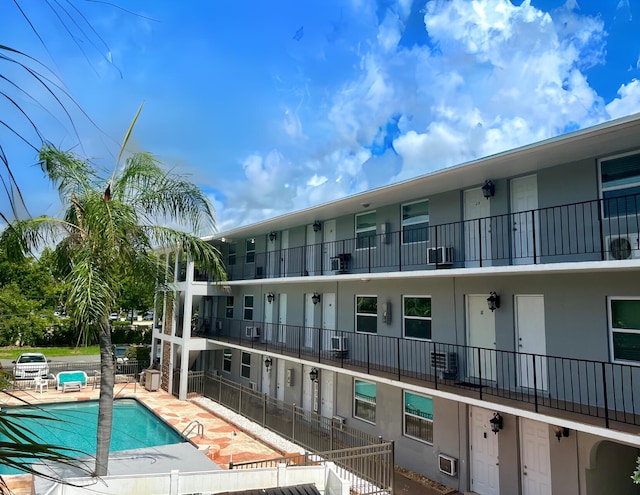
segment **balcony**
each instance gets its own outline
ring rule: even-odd
[[[634,427],[640,425],[640,367],[606,362],[489,349],[428,341],[422,341],[360,333],[336,331],[288,325],[270,324],[220,318],[206,337],[216,341],[233,343],[265,352],[303,359],[313,362],[446,391],[472,398],[502,403],[518,408],[556,416],[571,417],[577,421],[624,431],[637,431]],[[258,336],[246,332],[246,326],[259,326],[263,329]]]
[[[550,263],[629,259],[640,259],[640,195],[603,200],[596,200],[528,211],[424,227],[419,236],[414,228],[409,236],[401,231],[389,232],[361,239],[352,238],[273,251],[251,253],[248,260],[235,254],[224,260],[230,280],[240,280],[317,275],[337,275],[347,273],[362,273]]]

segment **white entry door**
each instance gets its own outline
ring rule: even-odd
[[[511,180],[511,201],[512,223],[512,248],[513,258],[512,262],[515,264],[531,264],[534,260],[534,254],[539,252],[539,229],[538,212],[536,211],[538,207],[537,176],[532,175],[525,177]],[[538,235],[533,234],[538,231]]]
[[[287,293],[281,293],[278,297],[278,343],[286,343],[286,335],[287,305]]]
[[[322,370],[320,375],[321,377],[321,385],[320,389],[321,397],[321,405],[320,414],[325,417],[332,418],[334,414],[334,380],[335,372],[327,370]]]
[[[271,378],[273,371],[273,364],[268,371],[264,365],[264,359],[266,359],[266,355],[261,358],[262,364],[261,368],[262,372],[262,386],[261,390],[265,395],[271,396]],[[274,361],[273,357],[271,361]]]
[[[336,297],[335,293],[322,293],[322,350],[331,350],[331,337],[335,336],[336,322]]]
[[[278,359],[276,363],[277,367],[276,392],[276,398],[281,401],[284,401],[285,384],[286,366],[286,360]]]
[[[316,249],[320,247],[315,244],[316,233],[313,229],[313,225],[307,225],[306,232],[305,261],[305,274],[312,275],[320,275],[320,270],[319,263],[317,263]]]
[[[491,431],[489,421],[493,416],[493,411],[471,406],[470,411],[470,460],[471,490],[480,495],[499,495],[499,454],[498,435]]]
[[[264,333],[266,342],[271,343],[273,342],[273,330],[274,302],[268,302],[268,294],[265,294],[263,303],[264,311],[264,323],[265,331]]]
[[[496,376],[496,360],[495,351],[496,347],[495,318],[494,312],[490,311],[487,304],[487,294],[481,295],[467,295],[467,339],[468,345],[473,348],[468,350],[467,361],[467,373],[470,378],[494,381]]]
[[[331,271],[331,257],[336,256],[337,252],[335,244],[336,238],[336,220],[330,220],[324,222],[322,229],[323,241],[323,269],[324,273]]]
[[[288,250],[289,246],[289,231],[281,231],[280,254],[280,277],[288,277],[288,260],[289,254]]]
[[[516,336],[518,344],[519,359],[520,363],[518,371],[519,377],[519,385],[523,387],[546,391],[548,387],[546,351],[544,302],[543,295],[515,295],[516,324]]]
[[[520,425],[521,474],[522,495],[547,495],[552,493],[551,478],[551,472],[549,444],[549,426],[545,423],[535,421],[524,418],[520,418]]]
[[[464,191],[464,232],[465,254],[465,266],[479,266],[481,262],[483,266],[490,265],[492,256],[491,247],[491,235],[490,200],[485,199],[481,188],[475,188]]]
[[[316,306],[313,302],[313,293],[306,293],[305,296],[305,315],[304,313],[305,331],[304,346],[311,349],[314,345],[314,324],[315,308]]]
[[[276,248],[278,243],[277,234],[276,237],[273,241],[267,237],[267,257],[266,261],[267,277],[270,278],[277,276],[277,272],[279,268],[279,257],[278,252]]]
[[[303,365],[302,370],[302,375],[301,379],[302,383],[302,406],[303,410],[308,411],[312,411],[313,382],[310,380],[309,375],[313,367],[309,365]]]

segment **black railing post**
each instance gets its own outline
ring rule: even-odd
[[[479,266],[482,267],[483,265],[483,260],[482,239],[482,219],[478,219],[478,244],[479,262]]]
[[[367,333],[366,337],[366,341],[367,365],[367,373],[370,373],[370,334]]]
[[[536,214],[535,210],[531,210],[532,233],[533,253],[533,264],[537,264],[537,260],[538,252],[537,254],[536,235],[535,214]]]
[[[605,425],[607,429],[610,427],[609,422],[608,399],[606,373],[605,363],[603,361],[601,364],[603,384],[604,403]]]
[[[262,426],[263,428],[266,427],[267,404],[267,393],[264,393],[263,391],[263,403]]]
[[[430,364],[430,368],[434,368],[434,386],[437,391],[438,387],[438,376],[437,361],[437,357],[435,354],[435,342],[431,341],[430,344],[431,350],[429,355],[428,358]]]
[[[371,270],[371,239],[376,237],[370,236],[366,239],[368,239],[368,271],[370,274]]]
[[[318,363],[322,362],[321,361],[322,349],[322,338],[323,330],[319,328],[316,328],[317,334],[317,339],[318,359]]]
[[[402,248],[403,250],[402,243],[402,235],[403,235],[402,231],[398,231],[398,240],[397,238],[398,244],[398,270],[402,272]]]
[[[534,397],[534,408],[535,412],[538,412],[538,393],[537,380],[536,359],[536,355],[534,354],[530,356],[532,356],[533,365]]]
[[[400,339],[396,337],[397,345],[397,360],[398,376],[398,380],[401,380],[401,368],[402,370],[401,363],[401,358],[400,343]]]
[[[296,327],[298,328],[298,358],[301,358],[301,354],[302,340],[304,338],[303,331],[304,333],[304,328],[301,326]]]
[[[482,387],[482,369],[481,352],[481,348],[477,348],[478,350],[478,363],[479,377],[478,375],[479,381],[479,388],[478,386],[479,392],[479,397],[481,401],[482,399]]]
[[[292,408],[292,440],[295,444],[296,437],[295,432],[295,426],[296,420],[295,422],[296,411],[296,407],[295,403],[293,403]]]

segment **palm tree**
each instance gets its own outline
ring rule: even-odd
[[[197,232],[214,228],[213,207],[199,188],[182,177],[168,172],[150,153],[140,152],[131,155],[120,165],[122,154],[142,106],[126,135],[113,172],[106,177],[86,160],[69,151],[62,151],[47,143],[39,151],[41,167],[45,175],[58,190],[65,212],[59,219],[47,216],[10,222],[0,237],[8,255],[17,259],[50,244],[55,244],[54,252],[57,266],[70,288],[66,305],[68,314],[84,332],[97,331],[99,336],[102,380],[100,388],[95,476],[106,476],[112,423],[114,372],[109,315],[122,289],[122,282],[126,276],[149,272],[151,265],[158,264],[154,249],[179,249],[190,256],[218,280],[224,280],[225,276],[219,253],[212,245],[185,231]],[[167,225],[180,225],[181,229]]]

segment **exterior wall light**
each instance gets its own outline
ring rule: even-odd
[[[274,242],[277,237],[277,235],[275,231],[271,231],[268,236],[270,241]]]
[[[271,368],[272,364],[272,359],[271,357],[267,357],[264,361],[265,367],[267,372],[269,372]]]
[[[319,373],[318,369],[314,367],[315,368],[312,368],[309,374],[309,377],[312,382],[316,382],[318,378]]]
[[[312,301],[314,305],[318,304],[320,302],[321,298],[320,294],[316,292],[315,291],[312,297]]]
[[[503,427],[503,417],[497,412],[495,412],[493,416],[489,421],[491,429],[491,431],[495,434],[497,434]]]
[[[316,232],[320,231],[322,226],[321,225],[320,221],[316,220],[313,224],[313,228],[314,232]]]
[[[494,311],[500,307],[500,296],[494,291],[492,291],[487,299],[488,308],[493,312]]]
[[[267,295],[267,299],[268,303],[272,303],[274,300],[275,296],[273,292],[269,292]]]
[[[569,437],[570,432],[569,428],[563,427],[556,427],[555,430],[555,435],[558,441],[559,442],[560,442],[562,437]]]
[[[484,185],[482,186],[482,190],[484,198],[488,199],[494,196],[495,194],[495,184],[490,180],[486,180]]]

